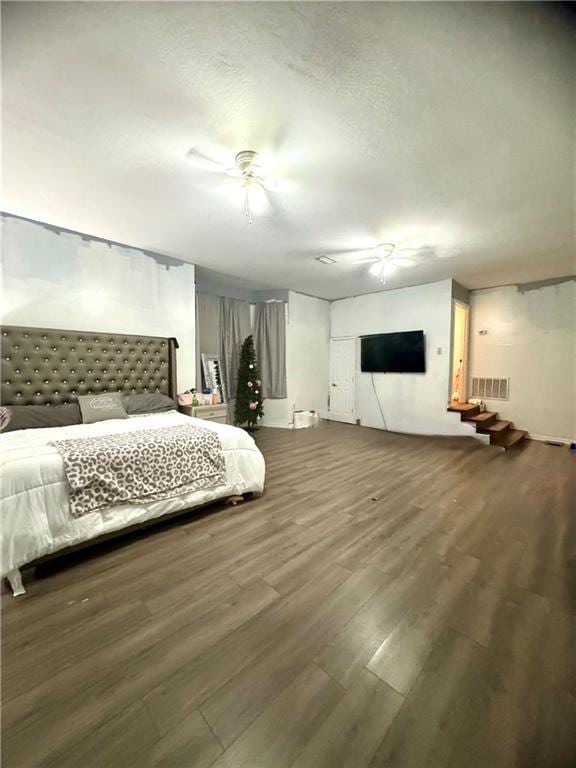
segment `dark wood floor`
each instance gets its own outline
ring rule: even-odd
[[[3,768],[140,768],[147,765],[201,768],[571,768],[576,766],[576,522],[575,456],[566,449],[533,442],[508,453],[464,439],[436,439],[395,435],[353,426],[332,424],[302,431],[262,430],[256,436],[268,462],[266,495],[238,508],[216,506],[209,515],[195,516],[67,560],[29,584],[29,595],[18,600],[3,594]]]

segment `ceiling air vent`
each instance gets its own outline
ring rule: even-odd
[[[488,399],[509,400],[509,394],[510,378],[490,378],[472,377],[471,397],[475,398]]]
[[[325,264],[331,264],[336,263],[336,260],[326,255],[322,255],[314,258],[319,262]]]

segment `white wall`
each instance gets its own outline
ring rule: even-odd
[[[286,397],[285,399],[264,399],[263,404],[264,414],[262,420],[259,422],[261,426],[272,427],[278,427],[287,428],[292,426],[292,416],[289,405],[289,401]]]
[[[328,301],[289,291],[286,307],[286,356],[287,398],[275,400],[264,400],[264,415],[262,426],[286,427],[293,426],[293,410],[317,410],[322,418],[326,416],[327,404],[329,368],[329,347],[330,305]]]
[[[470,376],[477,376],[510,378],[510,399],[506,401],[487,401],[488,408],[499,412],[502,418],[514,421],[515,425],[528,430],[532,436],[576,440],[576,283],[573,281],[521,292],[515,286],[473,291],[471,296]],[[479,330],[487,330],[487,335],[479,335]]]
[[[178,378],[179,390],[189,387],[195,380],[195,289],[193,265],[170,260],[171,266],[162,263],[162,257],[156,258],[136,249],[113,246],[72,233],[60,233],[42,225],[7,216],[1,218],[2,236],[2,266],[3,288],[1,319],[5,324],[39,327],[116,332],[178,338],[180,346],[178,353]]]
[[[294,292],[290,292],[288,309],[287,364],[287,391],[291,418],[294,410],[315,410],[325,419],[327,412],[327,401],[329,382],[330,302]]]
[[[426,353],[426,374],[373,374],[374,383],[389,431],[423,434],[466,435],[476,436],[474,428],[460,422],[458,416],[447,412],[450,378],[451,315],[452,289],[451,280],[447,280],[416,287],[385,291],[336,301],[331,304],[331,337],[354,336],[400,331],[423,330],[425,335]],[[360,372],[360,344],[357,344],[356,417],[365,426],[384,428],[377,400],[372,383],[372,375]]]

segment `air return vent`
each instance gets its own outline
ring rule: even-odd
[[[471,398],[509,400],[509,394],[510,378],[488,378],[472,377]]]

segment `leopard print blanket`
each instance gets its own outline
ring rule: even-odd
[[[145,503],[175,496],[186,492],[206,489],[225,484],[225,463],[220,440],[214,431],[194,425],[180,425],[172,427],[144,429],[120,434],[51,441],[50,445],[56,448],[62,457],[69,490],[71,515],[80,517],[101,508],[124,503]]]

